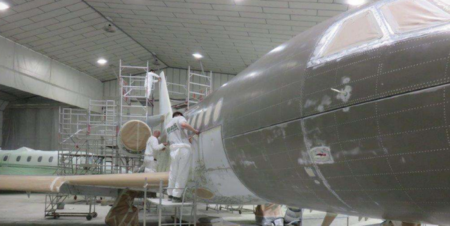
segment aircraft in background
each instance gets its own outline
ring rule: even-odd
[[[55,175],[58,168],[58,151],[49,151],[35,150],[27,147],[23,147],[16,150],[0,150],[0,175]],[[96,156],[92,154],[87,155],[92,155],[87,158],[85,156],[73,157],[72,162],[73,172],[90,172],[89,167],[96,170],[97,174],[100,168],[97,166],[104,164],[101,168],[103,169],[104,173],[111,173],[111,163],[107,162],[103,163],[101,158],[96,158]],[[121,169],[122,173],[126,173],[126,169]],[[66,159],[66,163],[70,160]],[[76,167],[79,170],[75,170]]]
[[[421,222],[442,225],[450,224],[449,168],[450,148],[449,128],[450,36],[450,3],[445,0],[384,0],[337,16],[306,31],[272,50],[191,109],[185,114],[191,124],[203,132],[194,139],[194,170],[201,183],[197,193],[202,202],[222,204],[254,204],[271,202],[336,213],[417,223]],[[152,187],[160,181],[167,183],[167,173],[50,177],[20,177],[0,176],[0,190],[17,190],[43,192],[81,193],[86,192],[114,195],[113,189],[127,189],[141,191],[147,182]],[[160,93],[160,104],[165,103],[168,107],[160,107],[166,120],[170,120],[170,100],[167,93]],[[160,91],[168,88],[162,75]]]
[[[58,163],[58,151],[43,151],[31,149],[32,148],[23,147],[16,150],[0,150],[0,175],[54,175],[57,169]]]

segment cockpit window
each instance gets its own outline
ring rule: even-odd
[[[3,158],[3,160],[4,162],[8,161],[9,156],[7,155],[6,154]]]
[[[366,11],[356,15],[345,20],[336,32],[336,33],[322,54],[322,56],[327,56],[343,51],[343,50],[353,48],[369,42],[374,41],[383,37],[383,33],[378,24],[372,11]]]
[[[17,156],[16,160],[18,163],[21,159],[21,156]]]
[[[450,0],[389,0],[377,2],[363,11],[348,16],[335,24],[328,29],[320,40],[314,52],[313,56],[308,63],[308,67],[316,66],[330,61],[339,59],[348,55],[365,51],[385,45],[389,45],[398,41],[413,37],[416,37],[442,31],[441,27],[450,25]]]
[[[448,8],[448,3],[445,3],[438,0],[399,0],[383,5],[380,9],[392,30],[395,34],[411,32],[434,27],[450,22],[450,14],[443,10],[446,4]],[[442,9],[437,6],[440,1],[442,4]]]

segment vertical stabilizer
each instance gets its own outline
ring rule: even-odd
[[[166,80],[164,72],[161,72],[160,75],[161,80],[160,83],[160,93],[159,97],[160,111],[160,115],[164,115],[164,127],[172,118],[172,109]]]

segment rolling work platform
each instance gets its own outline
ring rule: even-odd
[[[158,218],[158,226],[174,225],[172,226],[192,225],[196,226],[197,220],[197,198],[196,193],[197,185],[192,185],[192,183],[188,183],[187,187],[184,189],[181,203],[175,203],[168,201],[163,192],[164,189],[168,189],[167,187],[163,187],[163,183],[164,182],[160,181],[158,195],[159,197],[155,198],[147,199],[147,185],[143,188],[145,189],[144,206],[144,226],[146,225],[146,210],[147,202],[149,202],[151,206],[156,206],[157,210]],[[190,212],[189,217],[187,221],[183,222],[183,208],[187,208],[185,207],[191,208]],[[173,216],[173,223],[163,223],[163,217],[167,216]],[[163,215],[163,209],[173,209],[175,214]],[[186,193],[192,192],[191,200],[187,201]]]
[[[89,206],[89,210],[87,213],[81,212],[57,212],[58,209],[63,209],[64,207],[64,201],[67,199],[68,195],[65,195],[57,194],[55,195],[46,195],[45,200],[45,213],[44,217],[49,218],[57,219],[61,217],[67,216],[68,217],[86,217],[87,220],[92,220],[92,219],[97,217],[98,215],[96,211],[95,210],[96,201],[96,197],[90,197],[86,200]]]
[[[54,174],[61,175],[80,175],[105,174],[126,173],[140,164],[140,158],[121,155],[117,146],[118,123],[117,106],[114,100],[90,100],[88,110],[73,108],[60,108],[59,113],[59,129],[60,143],[61,147],[58,151],[58,167]],[[85,217],[89,220],[96,217],[95,208],[95,203],[96,197],[86,197],[89,208],[89,212],[57,212],[58,207],[63,207],[66,199],[69,195],[53,194],[46,195],[45,216],[47,217],[58,218],[62,216]]]

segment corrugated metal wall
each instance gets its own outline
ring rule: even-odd
[[[164,71],[168,82],[173,83],[182,84],[186,84],[188,71],[186,69],[166,68]],[[113,99],[117,101],[117,104],[119,104],[119,89],[118,85],[119,85],[117,80],[108,81],[103,83],[103,99]],[[213,73],[213,90],[220,88],[223,84],[229,81],[235,77],[235,75],[217,73]],[[180,92],[184,92],[182,87],[175,87],[177,86],[170,87],[169,85],[169,90]],[[182,96],[171,94],[171,98],[185,98],[185,96]],[[195,77],[193,81],[199,83],[205,83],[205,81],[201,82],[199,78]],[[196,91],[200,91],[200,87],[196,86],[195,89]],[[154,109],[156,114],[158,113],[157,107]],[[157,100],[157,93],[159,92],[155,92],[155,97]]]
[[[58,107],[51,108],[49,107],[41,108],[35,107],[37,108],[7,108],[4,112],[5,125],[3,129],[5,133],[3,137],[3,149],[14,150],[23,147],[27,147],[38,150],[59,150],[58,127]]]
[[[187,82],[187,77],[188,71],[184,69],[167,68],[164,71],[168,82],[182,84],[186,84]],[[222,85],[230,80],[236,76],[234,75],[217,73],[213,73],[213,90],[215,90],[221,87]],[[194,77],[193,82],[200,83],[206,83],[206,80],[198,77]],[[174,88],[173,90],[181,92],[183,90],[178,87]],[[197,92],[199,87],[197,85]],[[201,73],[197,71],[196,71],[196,73]],[[170,86],[169,89],[173,89]],[[206,72],[204,73],[208,73],[210,72]]]
[[[8,101],[0,100],[0,148],[2,148],[2,140],[3,134],[2,136],[3,128],[3,119],[4,111],[7,105],[8,105]]]

